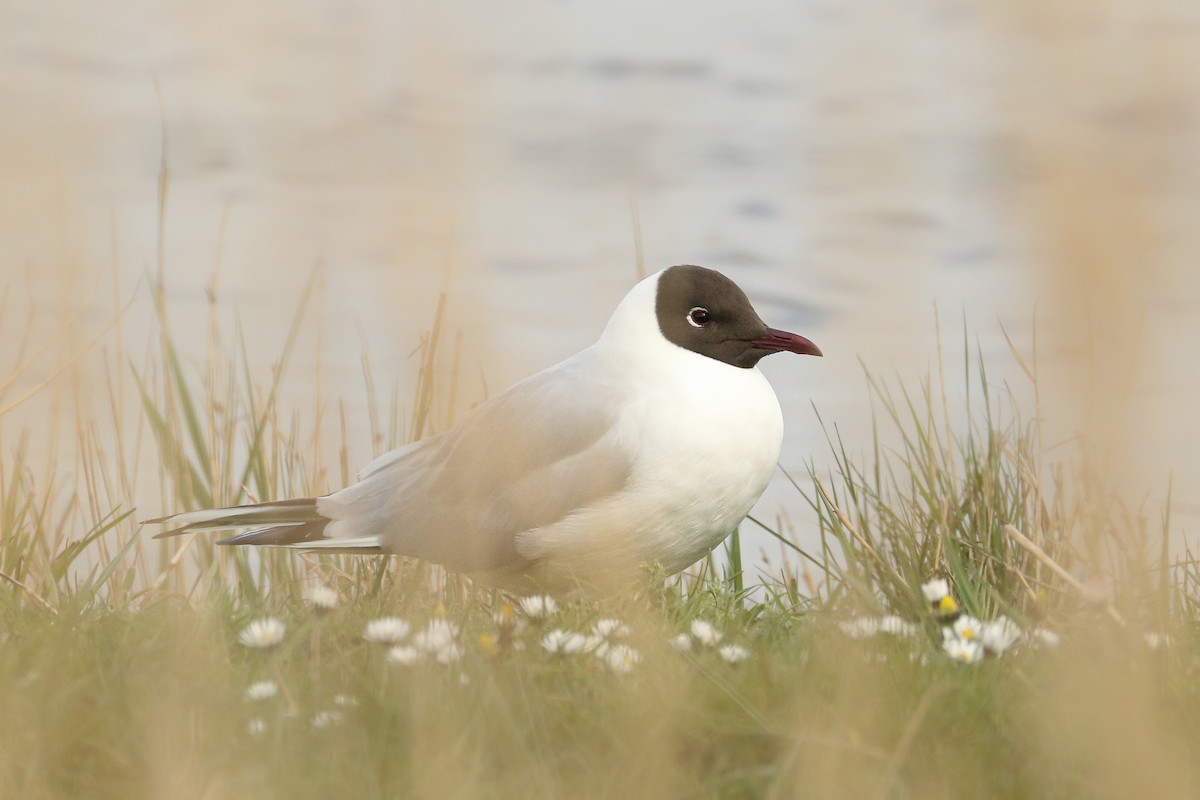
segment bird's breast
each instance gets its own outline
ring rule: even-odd
[[[700,559],[736,528],[764,491],[776,465],[782,440],[782,414],[773,390],[757,369],[742,369],[681,350],[670,359],[659,359],[655,370],[635,369],[632,373],[605,368],[611,379],[604,379],[595,391],[609,398],[618,415],[603,441],[628,456],[630,464],[627,479],[618,491],[545,526],[517,534],[517,551],[538,565],[540,581],[570,583],[574,576],[605,571],[617,558],[659,563],[669,572],[676,572]]]
[[[668,384],[657,393],[658,400],[644,407],[645,420],[636,427],[642,435],[629,491],[640,495],[638,502],[647,509],[646,518],[638,537],[647,560],[659,561],[671,573],[703,557],[740,523],[766,488],[778,460],[783,434],[782,417],[776,396],[763,375],[755,369],[738,369],[713,361],[717,368],[697,370],[690,380]]]

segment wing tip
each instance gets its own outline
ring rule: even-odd
[[[221,546],[290,544],[285,538],[290,529],[301,528],[301,535],[304,535],[304,531],[310,528],[310,523],[300,522],[292,523],[280,523],[254,528],[217,541],[216,544]],[[325,527],[322,522],[320,528]]]
[[[199,533],[200,529],[196,529],[189,525],[185,525],[155,534],[151,537],[154,541],[167,538],[171,538],[191,533]],[[150,520],[141,524],[151,524],[155,522],[159,522],[159,520]],[[170,520],[170,516],[162,520]]]

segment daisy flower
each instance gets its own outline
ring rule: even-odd
[[[481,652],[490,657],[498,655],[500,651],[500,642],[499,637],[493,634],[481,634],[478,639],[478,646]]]
[[[426,652],[434,653],[455,644],[455,640],[458,634],[459,630],[457,625],[444,619],[436,618],[429,622],[425,630],[417,633],[413,638],[413,643],[417,648]]]
[[[548,595],[536,595],[522,598],[519,601],[520,608],[525,616],[532,619],[540,619],[548,617],[556,613],[558,609],[556,601]]]
[[[389,662],[403,666],[413,666],[419,663],[423,658],[423,653],[414,647],[408,646],[395,646],[390,648],[387,654],[387,658]]]
[[[608,649],[606,653],[601,657],[610,669],[618,673],[629,673],[641,660],[641,655],[638,651],[627,645],[617,645]]]
[[[304,601],[310,606],[316,610],[321,611],[329,611],[334,609],[338,606],[340,598],[335,589],[322,585],[318,585],[307,588],[303,595]]]
[[[393,644],[402,640],[409,634],[411,628],[408,622],[395,616],[376,618],[368,622],[363,637],[367,641],[384,644]]]
[[[837,623],[843,634],[853,639],[871,638],[881,633],[899,636],[915,636],[919,630],[916,624],[907,621],[896,615],[887,615],[880,617],[857,617]]]
[[[274,617],[268,617],[253,621],[240,632],[238,638],[239,643],[247,647],[259,649],[268,649],[279,645],[283,640],[286,630],[284,623]]]
[[[894,615],[888,615],[878,619],[878,631],[881,633],[904,636],[914,636],[918,631],[918,627],[913,623],[906,621],[899,617]]]
[[[741,663],[749,658],[750,654],[749,650],[741,646],[732,644],[728,644],[719,648],[718,652],[722,659],[731,664]]]
[[[690,628],[692,637],[698,642],[703,645],[712,647],[717,645],[722,638],[723,634],[710,623],[701,619],[697,619],[692,621]]]
[[[512,604],[508,603],[503,603],[493,615],[493,620],[501,632],[514,636],[520,634],[526,626],[525,620],[518,616]]]
[[[957,636],[948,636],[943,643],[943,649],[952,659],[965,663],[972,664],[981,660],[984,653],[983,648],[978,641],[961,638]]]
[[[571,654],[577,654],[587,652],[596,652],[602,647],[606,652],[608,647],[605,641],[598,637],[577,632],[570,632],[564,643],[564,652]]]
[[[1020,628],[1010,619],[1006,616],[1002,616],[997,619],[983,624],[980,630],[978,639],[981,645],[988,651],[997,655],[1002,654],[1019,640],[1023,634]]]
[[[856,617],[849,620],[839,622],[838,626],[842,633],[852,639],[870,638],[878,634],[880,629],[880,622],[878,618],[866,617]]]
[[[616,638],[625,637],[630,634],[630,628],[618,619],[605,618],[597,621],[593,626],[593,633],[600,638]]]
[[[1049,630],[1041,628],[1037,628],[1030,632],[1029,637],[1044,646],[1053,647],[1057,647],[1060,643],[1060,638],[1058,634]]]
[[[551,654],[569,654],[581,652],[585,638],[582,634],[570,632],[560,629],[552,629],[541,639],[540,646]]]
[[[493,619],[496,625],[502,628],[510,628],[516,625],[517,619],[513,605],[510,603],[502,603],[493,615]]]
[[[1173,641],[1169,635],[1155,632],[1147,632],[1144,636],[1146,644],[1150,649],[1155,650],[1161,648],[1172,647]]]
[[[447,665],[457,662],[462,658],[463,652],[457,643],[453,642],[447,642],[437,649],[434,654],[434,658],[436,662],[442,665]]]
[[[959,606],[950,593],[950,588],[948,580],[944,579],[934,579],[922,584],[922,592],[926,600],[941,614],[945,616],[950,616],[958,612]]]
[[[589,635],[577,634],[581,639],[579,652],[586,652],[594,654],[598,657],[603,658],[612,646],[612,643],[607,639],[594,634]]]
[[[336,724],[340,724],[344,718],[343,714],[339,711],[335,710],[323,710],[316,713],[311,719],[311,724],[313,728],[320,729],[326,728]]]
[[[247,687],[244,693],[244,699],[248,702],[259,701],[269,699],[277,695],[279,688],[277,683],[272,680],[262,680],[254,683]]]
[[[550,653],[555,654],[562,653],[565,640],[568,636],[567,632],[561,629],[553,629],[545,634],[541,640],[540,644],[543,649]]]
[[[934,579],[922,584],[922,591],[927,601],[931,604],[936,604],[943,598],[950,595],[950,589],[948,579]]]
[[[981,634],[983,623],[979,620],[969,615],[963,614],[956,619],[952,627],[954,634],[961,639],[970,640],[978,640]]]
[[[669,645],[674,649],[680,652],[690,652],[692,649],[692,638],[686,633],[681,633],[669,640]]]

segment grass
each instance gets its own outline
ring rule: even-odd
[[[160,334],[142,359],[84,348],[76,358],[99,366],[107,393],[74,427],[74,472],[38,471],[29,454],[29,432],[5,437],[0,460],[0,709],[0,796],[7,797],[826,797],[1195,797],[1200,781],[1200,665],[1195,638],[1200,568],[1191,556],[1169,554],[1170,520],[1154,528],[1122,508],[1085,474],[1049,464],[1038,423],[1025,421],[1012,395],[989,384],[981,358],[968,359],[969,424],[956,429],[940,378],[928,378],[913,392],[870,379],[879,428],[899,432],[900,448],[885,452],[879,434],[870,460],[860,464],[832,428],[833,472],[789,477],[819,529],[820,548],[813,553],[784,530],[771,530],[796,556],[773,577],[755,581],[743,568],[740,538],[731,538],[726,554],[673,579],[651,572],[634,596],[565,604],[554,616],[511,631],[494,619],[508,599],[429,565],[399,560],[228,551],[200,538],[155,542],[138,527],[131,499],[141,470],[161,472],[161,507],[176,509],[321,492],[347,479],[344,443],[338,470],[324,463],[321,403],[308,424],[279,410],[278,389],[317,278],[312,279],[270,380],[255,379],[240,328],[231,344],[222,339],[214,302],[206,362],[189,366],[178,356],[160,286],[151,283]],[[1060,647],[1024,646],[967,666],[940,650],[943,624],[922,594],[923,581],[946,575],[963,610],[986,620],[1002,615],[1061,634]],[[447,425],[454,392],[434,379],[446,357],[440,309],[419,350],[420,386],[410,414],[377,398],[366,360],[373,439],[383,448]],[[417,628],[444,616],[460,626],[461,661],[401,666],[361,635],[369,619],[398,614]],[[593,654],[551,655],[540,643],[551,628],[585,632],[603,615],[629,623],[627,643],[641,657],[626,675]],[[679,653],[667,643],[698,619],[710,622],[750,657],[732,665],[712,646]],[[838,623],[886,612],[916,624],[914,635],[850,639]],[[281,618],[288,630],[280,646],[262,651],[238,644],[239,630],[264,614]],[[324,614],[304,605],[303,591],[318,583],[338,591],[340,606]],[[262,679],[276,682],[276,697],[247,702],[244,690]],[[1170,634],[1170,646],[1149,647],[1148,632]]]

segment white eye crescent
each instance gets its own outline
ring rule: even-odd
[[[711,321],[711,315],[707,309],[700,307],[694,307],[688,312],[687,319],[690,325],[699,328],[707,327]]]

